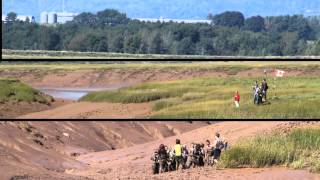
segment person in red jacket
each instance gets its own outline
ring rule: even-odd
[[[236,91],[236,94],[234,95],[234,99],[236,107],[237,108],[241,107],[240,106],[240,96],[239,91]]]

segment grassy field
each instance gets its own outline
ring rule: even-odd
[[[18,80],[10,79],[0,79],[0,103],[9,102],[21,102],[19,101],[28,102],[37,102],[46,104],[50,103],[53,99],[51,97],[43,95],[38,91],[22,83]]]
[[[14,69],[23,70],[21,69],[53,70],[57,69],[64,70],[92,69],[124,69],[128,70],[132,69],[139,70],[151,70],[155,69],[166,70],[178,70],[182,69],[189,70],[213,70],[223,72],[238,72],[254,68],[269,69],[280,68],[284,70],[320,70],[320,61],[202,61],[204,62],[198,61],[188,63],[184,62],[166,63],[156,63],[149,61],[136,62],[132,61],[131,62],[125,61],[128,63],[122,64],[90,64],[79,64],[64,62],[60,62],[48,63],[44,62],[40,63],[5,64],[0,64],[0,70],[5,69]]]
[[[16,50],[2,49],[2,59],[93,59],[91,58],[99,59],[312,59],[319,59],[319,56],[257,56],[259,57],[251,56],[212,56],[190,55],[168,55],[146,54],[138,54],[116,53],[90,52],[83,52],[61,51],[56,51],[34,50]]]
[[[237,78],[233,77],[221,78],[216,77],[214,78],[207,78],[156,83],[148,83],[128,88],[124,88],[116,91],[98,92],[91,93],[81,99],[81,101],[108,102],[129,103],[154,102],[154,112],[152,118],[194,118],[198,119],[207,118],[264,118],[320,118],[319,104],[320,102],[320,78],[312,77],[292,77],[273,79],[275,78],[269,78],[269,102],[260,106],[253,105],[253,100],[252,85],[255,80],[261,81],[263,77],[257,78]],[[241,106],[238,110],[234,106],[233,97],[235,90],[239,90],[241,95]]]
[[[299,169],[309,168],[311,172],[315,172],[320,173],[320,129],[315,128],[313,129],[296,129],[286,135],[276,132],[270,135],[262,135],[253,138],[240,141],[229,150],[222,154],[221,160],[219,166],[223,168],[255,167],[254,168],[271,166],[274,165],[284,165]]]

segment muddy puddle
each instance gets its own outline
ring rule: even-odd
[[[86,95],[91,92],[106,91],[110,91],[119,89],[124,87],[128,87],[128,85],[122,85],[118,86],[102,88],[36,88],[39,90],[44,93],[49,95],[55,98],[56,99],[63,99],[77,101],[82,97]]]

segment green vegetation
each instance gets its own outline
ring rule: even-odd
[[[55,69],[67,70],[80,69],[114,69],[137,70],[150,70],[148,69],[157,70],[214,70],[218,72],[227,72],[230,74],[234,74],[238,71],[239,72],[252,69],[253,68],[265,69],[269,69],[278,68],[286,70],[316,71],[320,71],[320,62],[316,61],[210,61],[159,61],[161,62],[153,61],[96,61],[90,60],[78,62],[66,61],[38,61],[26,60],[24,61],[10,60],[0,62],[0,70],[11,69],[17,70],[26,69],[44,70]]]
[[[180,55],[237,56],[313,56],[320,55],[320,17],[304,17],[300,15],[288,16],[264,17],[256,16],[245,19],[241,12],[226,12],[221,14],[208,16],[214,24],[180,24],[172,22],[164,23],[150,23],[129,19],[124,14],[114,10],[108,9],[95,14],[89,13],[82,13],[76,17],[73,21],[65,24],[50,26],[45,26],[29,22],[21,22],[16,19],[16,14],[11,13],[6,23],[2,22],[2,47],[6,49],[31,50],[79,51],[84,52],[101,52],[124,53],[123,55],[115,54],[103,55],[94,58],[147,58],[157,57],[153,54]],[[14,56],[5,55],[3,58],[21,58],[25,56],[18,55]],[[44,58],[55,58],[48,53],[46,53]],[[34,58],[31,55],[24,58]],[[73,58],[73,56],[68,56],[64,58]],[[159,58],[166,58],[166,56],[159,56]],[[138,54],[137,56],[129,55],[131,54]],[[148,54],[147,57],[140,54]],[[88,58],[86,55],[81,58]]]
[[[97,92],[91,93],[81,99],[83,101],[93,101],[98,102],[105,101],[110,102],[129,103],[154,102],[154,112],[152,118],[232,118],[320,118],[320,113],[318,109],[320,101],[320,79],[315,77],[290,77],[275,79],[269,78],[269,103],[259,106],[253,104],[252,90],[253,82],[258,79],[260,81],[264,77],[254,78],[238,78],[232,77],[222,78],[209,78],[153,83],[148,83],[128,88],[124,88],[115,91],[101,92]],[[236,90],[239,90],[241,95],[241,106],[239,110],[235,108],[233,102],[233,95]]]
[[[9,102],[21,102],[19,101],[28,102],[37,102],[47,104],[53,101],[52,97],[41,94],[41,92],[34,89],[22,83],[18,80],[10,79],[0,79],[0,103]]]
[[[211,60],[220,59],[218,60],[225,59],[254,59],[258,60],[265,59],[285,59],[283,60],[290,59],[319,59],[320,56],[223,56],[201,55],[178,55],[142,54],[117,53],[105,52],[85,52],[63,51],[59,51],[37,50],[16,50],[2,49],[2,58],[7,60],[14,59],[53,59],[57,60],[66,59],[93,59],[91,58],[98,59],[207,59]]]
[[[236,144],[229,150],[222,154],[219,166],[223,168],[255,167],[254,168],[271,166],[274,165],[284,165],[299,169],[306,168],[310,168],[311,171],[320,173],[320,129],[296,129],[288,134],[282,134],[278,132],[268,135],[263,135],[249,139],[243,140]]]

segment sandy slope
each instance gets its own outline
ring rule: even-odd
[[[146,118],[151,115],[152,106],[150,103],[132,104],[107,103],[98,103],[82,102],[74,103],[59,107],[55,109],[29,114],[20,117],[18,118],[37,119],[51,119],[49,118],[60,119],[64,118],[71,119],[88,119],[92,118],[96,119],[103,118],[111,118],[109,119],[118,118],[120,119],[125,118]]]
[[[214,178],[221,179],[260,179],[264,180],[279,179],[284,180],[299,179],[320,179],[320,176],[315,174],[311,174],[306,171],[297,171],[281,168],[252,169],[220,170],[216,170],[208,167],[199,169],[187,170],[182,173],[177,172],[160,175],[151,175],[151,162],[150,158],[159,144],[164,143],[172,147],[176,138],[180,138],[183,144],[189,144],[193,142],[203,142],[207,139],[213,139],[214,133],[218,131],[232,144],[245,137],[249,137],[263,132],[267,132],[280,127],[289,128],[294,125],[287,122],[223,122],[198,129],[176,136],[148,143],[114,151],[107,151],[87,154],[77,158],[79,161],[89,165],[88,168],[79,170],[75,169],[66,170],[68,174],[79,175],[89,177],[95,179],[210,179]]]

